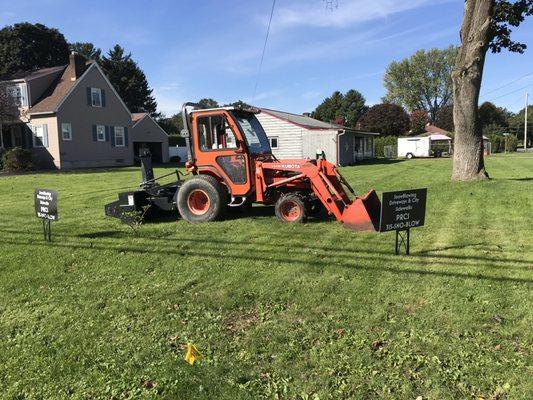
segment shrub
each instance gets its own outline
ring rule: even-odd
[[[488,137],[491,144],[491,153],[498,153],[506,151],[506,140],[505,136],[501,135],[494,134],[490,134],[486,136]],[[508,135],[507,138],[507,152],[515,152],[518,144],[518,138],[514,135]]]
[[[177,135],[169,135],[169,146],[184,146],[186,145],[186,141],[184,137]]]
[[[387,146],[393,146],[396,150],[397,146],[397,139],[399,139],[395,136],[381,136],[383,137],[378,137],[374,139],[375,153],[376,157],[385,157],[384,151],[384,147]],[[397,154],[397,150],[393,153]]]
[[[16,172],[17,171],[23,171],[33,169],[34,166],[32,154],[29,150],[23,149],[19,147],[15,147],[5,152],[2,157],[2,165],[4,170]]]
[[[399,105],[385,103],[387,104],[378,104],[371,107],[361,118],[359,122],[363,130],[371,132],[377,132],[384,136],[396,136],[404,134],[409,130],[410,121],[409,116],[405,110]]]

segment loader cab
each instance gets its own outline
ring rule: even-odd
[[[190,164],[196,173],[213,175],[224,182],[230,191],[232,196],[246,196],[252,191],[254,183],[254,159],[260,156],[271,156],[271,150],[267,137],[261,125],[253,112],[236,109],[229,107],[223,108],[200,110],[194,110],[190,112],[190,124],[191,136],[190,140],[191,156]]]

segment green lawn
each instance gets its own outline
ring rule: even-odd
[[[103,214],[103,204],[115,200],[117,191],[135,187],[141,177],[137,168],[69,173],[47,173],[0,178],[0,231],[2,235],[0,259],[0,397],[10,399],[92,398],[242,399],[345,399],[349,398],[452,399],[533,399],[532,357],[533,209],[533,155],[490,156],[486,162],[493,180],[472,184],[450,182],[451,161],[447,159],[404,161],[342,168],[343,173],[358,192],[428,187],[426,226],[412,231],[412,256],[394,256],[394,233],[359,233],[346,230],[334,221],[311,221],[304,225],[283,224],[274,217],[272,209],[258,207],[249,218],[237,215],[220,222],[196,225],[172,221],[143,225],[138,234]],[[53,224],[53,244],[43,242],[40,222],[34,217],[33,191],[36,186],[59,190],[60,221]],[[183,359],[186,342],[195,343],[205,359],[190,367]],[[171,171],[160,168],[155,174]]]

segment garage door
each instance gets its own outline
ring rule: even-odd
[[[135,160],[139,162],[139,157],[141,153],[147,150],[152,154],[152,158],[153,162],[159,163],[163,162],[163,158],[162,149],[163,147],[161,142],[133,142],[133,148]]]

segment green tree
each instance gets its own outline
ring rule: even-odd
[[[100,62],[101,58],[101,49],[95,47],[93,43],[87,42],[76,42],[74,43],[70,43],[69,46],[70,51],[74,51],[88,59]]]
[[[506,109],[498,107],[490,102],[484,102],[479,108],[479,116],[480,122],[482,129],[489,125],[494,125],[502,127],[507,127],[508,125],[509,112]]]
[[[219,105],[217,101],[211,98],[203,98],[198,101],[198,105],[203,109],[213,108],[217,108],[220,106]]]
[[[68,45],[63,35],[56,29],[47,27],[39,23],[33,24],[24,22],[5,27],[0,30],[0,74],[10,74],[19,71],[26,71],[41,68],[63,65],[68,64],[69,52]]]
[[[145,74],[131,57],[131,53],[125,54],[124,49],[117,44],[109,51],[108,55],[102,58],[101,66],[118,93],[131,112],[147,112],[152,116],[157,117],[157,104],[152,94],[152,90],[149,86]]]
[[[360,118],[359,122],[363,130],[380,133],[382,135],[398,136],[407,133],[409,129],[410,121],[409,116],[403,107],[395,104],[387,103],[371,106],[368,111]]]
[[[365,105],[365,99],[361,93],[353,89],[343,94],[337,90],[329,97],[324,100],[312,113],[312,117],[325,122],[338,122],[343,121],[343,124],[347,126],[354,127],[357,122],[360,118],[369,108]]]
[[[513,134],[517,136],[521,145],[523,145],[524,131],[525,117],[524,113],[526,108],[522,108],[519,113],[509,116],[507,121],[508,125],[508,131]],[[530,142],[533,135],[533,104],[528,107],[528,141]]]
[[[13,98],[8,93],[7,88],[5,84],[0,82],[0,135],[1,133],[1,124],[9,122],[15,120],[18,115],[18,109]]]
[[[453,113],[453,104],[450,104],[443,107],[438,111],[435,122],[436,126],[445,130],[449,132],[454,132]]]
[[[435,122],[438,111],[452,101],[452,87],[451,74],[457,51],[457,47],[451,46],[442,50],[434,48],[428,51],[420,50],[410,57],[399,62],[393,62],[388,66],[384,76],[384,84],[387,91],[384,101],[398,104],[403,106],[410,112],[417,110],[426,110],[431,120]]]
[[[460,32],[461,44],[452,76],[454,99],[454,121],[455,131],[452,180],[467,181],[485,179],[489,177],[484,165],[482,129],[479,116],[478,102],[486,54],[489,49],[496,54],[505,48],[512,52],[523,53],[526,47],[523,43],[516,42],[511,39],[512,28],[521,24],[526,16],[533,14],[533,0],[518,0],[513,2],[506,0],[465,0],[464,5],[464,14]]]

